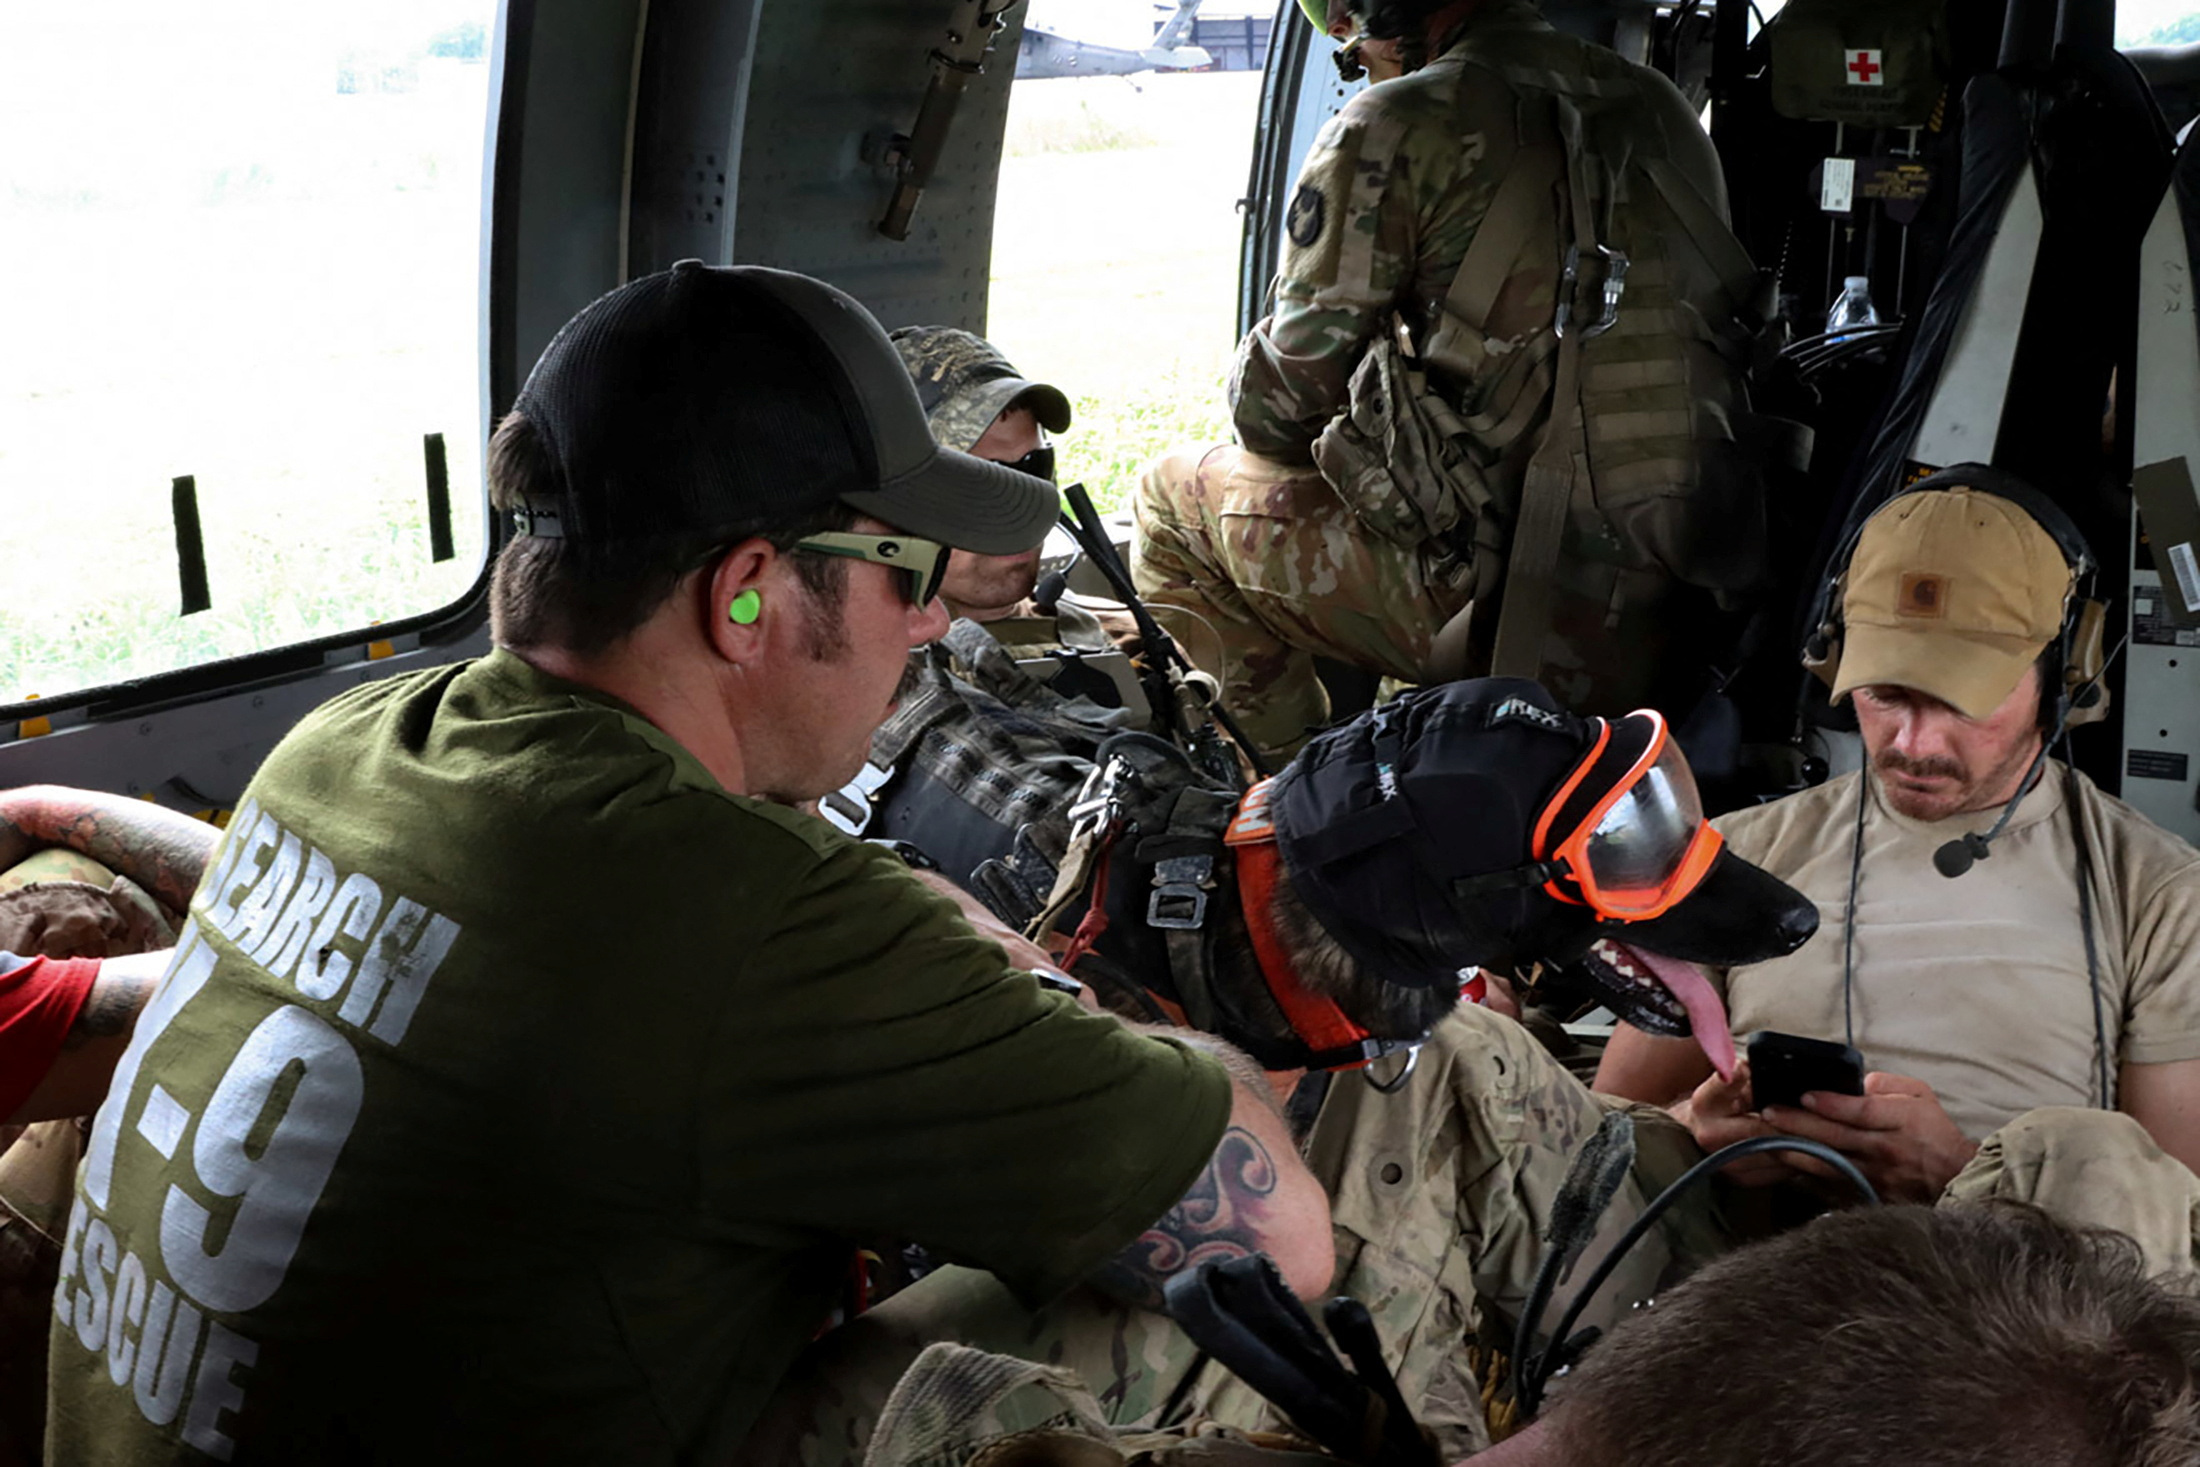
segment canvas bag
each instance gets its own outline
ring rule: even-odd
[[[1873,128],[1921,126],[1929,121],[1946,85],[1944,8],[1931,0],[1791,0],[1766,26],[1772,107],[1783,116]]]

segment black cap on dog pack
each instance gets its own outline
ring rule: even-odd
[[[1608,749],[1627,754],[1655,722],[1648,713],[1614,721],[1583,719],[1560,708],[1537,683],[1490,677],[1413,693],[1314,739],[1277,778],[1270,799],[1279,851],[1301,900],[1349,953],[1393,983],[1454,984],[1461,966],[1514,964],[1516,955],[1558,961],[1586,948],[1601,927],[1675,958],[1723,963],[1763,960],[1792,950],[1809,930],[1763,922],[1766,911],[1816,911],[1771,875],[1720,847],[1687,891],[1696,895],[1647,920],[1620,923],[1551,894],[1551,884],[1568,880],[1532,850],[1545,819],[1578,818],[1612,788]],[[1563,930],[1575,953],[1554,949],[1550,940]],[[1583,790],[1599,778],[1606,790]]]
[[[1038,545],[1058,516],[1055,492],[1030,476],[937,445],[901,359],[874,318],[847,293],[799,274],[755,266],[713,267],[688,260],[609,292],[568,321],[545,350],[514,404],[542,436],[557,469],[558,502],[514,507],[520,533],[592,543],[691,534],[824,508],[837,500],[909,534],[988,554],[1015,553]]]

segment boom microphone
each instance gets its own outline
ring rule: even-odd
[[[1932,858],[1934,866],[1943,877],[1954,878],[1965,874],[1976,861],[1991,854],[1988,842],[1990,838],[1973,832],[1944,844],[1936,850]]]
[[[2043,738],[2039,750],[2015,791],[2005,803],[2001,813],[1988,832],[1982,835],[1972,831],[1944,844],[1933,853],[1933,864],[1942,876],[1952,879],[1967,873],[1977,861],[1990,855],[1990,842],[1999,837],[2024,795],[2030,791],[2049,752],[2049,743]]]

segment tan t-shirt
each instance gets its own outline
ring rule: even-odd
[[[2100,1105],[2093,1014],[2077,894],[2075,829],[2066,806],[2064,767],[2054,761],[1984,858],[1962,877],[1945,878],[1931,864],[1935,850],[1966,831],[1990,829],[1993,811],[1924,823],[1888,809],[1873,786],[1866,810],[1854,956],[1853,1038],[1868,1068],[1911,1076],[1931,1084],[1960,1128],[1974,1141],[2038,1105]],[[2200,853],[2080,776],[2075,780],[2093,861],[2094,925],[2108,1051],[2120,1062],[2153,1063],[2200,1057]],[[1762,1028],[1833,1040],[1844,1038],[1843,944],[1860,776],[1851,774],[1771,804],[1714,821],[1737,853],[1780,876],[1815,901],[1822,921],[1817,935],[1794,955],[1732,970],[1722,984],[1737,1037]]]

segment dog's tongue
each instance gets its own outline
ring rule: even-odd
[[[1736,1066],[1736,1051],[1727,1015],[1722,1002],[1701,970],[1694,964],[1626,945],[1629,956],[1652,974],[1679,1000],[1690,1020],[1692,1034],[1722,1079],[1732,1080]]]

